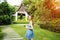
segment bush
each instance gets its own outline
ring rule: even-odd
[[[48,24],[40,24],[40,27],[46,29],[51,30],[51,31],[60,33],[60,19],[55,19],[51,20]]]
[[[15,16],[13,16],[11,17],[12,21],[15,21]]]
[[[2,31],[2,27],[0,27],[0,40],[3,40],[4,34]]]
[[[12,22],[12,16],[11,18],[12,13],[16,12],[15,11],[15,8],[7,3],[8,2],[2,2],[0,5],[0,25],[2,25],[11,24]]]
[[[10,10],[7,2],[2,2],[0,5],[0,15],[9,15],[10,14]]]
[[[6,24],[4,25],[11,24],[11,18],[7,15],[2,15],[4,16],[0,16],[0,25]]]
[[[0,40],[3,40],[4,34],[3,32],[0,32]]]

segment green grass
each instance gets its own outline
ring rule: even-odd
[[[14,16],[13,19],[14,17],[13,21],[13,24],[28,24],[29,22],[28,18],[26,21],[25,17],[24,15],[21,21],[20,16],[19,14],[18,17],[17,21],[16,21]]]
[[[55,33],[47,30],[42,29],[37,25],[35,25],[34,28],[34,40],[60,40],[60,34],[59,33]],[[26,32],[26,28],[25,30],[24,25],[17,24],[13,24],[11,25],[12,29],[14,29],[22,38],[23,36],[23,40],[26,40],[25,34]]]
[[[24,19],[20,20],[19,18],[17,21],[13,21],[13,24],[28,24],[29,23],[28,19],[27,21]]]

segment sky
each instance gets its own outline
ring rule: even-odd
[[[7,0],[7,2],[11,5],[20,5],[22,1],[23,0]]]

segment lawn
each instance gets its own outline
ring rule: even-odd
[[[38,25],[34,25],[34,40],[60,40],[60,34],[59,33],[55,33],[47,30],[41,29]],[[11,28],[14,29],[22,38],[23,36],[23,40],[26,40],[25,36],[26,30],[24,26],[24,25],[17,24],[13,24],[9,26],[13,27]]]
[[[13,24],[28,24],[30,22],[27,20],[28,21],[24,20],[17,20],[19,21],[14,21]]]
[[[27,21],[24,19],[20,20],[19,18],[17,21],[13,21],[13,24],[28,24],[29,23],[28,19]]]
[[[28,24],[29,22],[29,20],[26,20],[24,15],[22,20],[21,21],[20,16],[18,16],[18,20],[16,21],[14,18],[13,23],[14,24]]]

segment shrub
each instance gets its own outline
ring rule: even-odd
[[[0,40],[3,40],[4,34],[3,32],[0,32]]]
[[[48,24],[40,24],[40,27],[46,29],[51,30],[51,31],[60,33],[60,19],[55,19],[51,20]]]
[[[0,16],[0,25],[6,24],[4,25],[11,24],[11,18],[7,15],[2,15],[4,16]]]
[[[0,25],[2,25],[11,24],[12,22],[12,16],[11,18],[12,13],[16,12],[15,11],[14,7],[10,5],[6,2],[2,2],[0,5]]]
[[[0,27],[0,40],[3,40],[4,34],[2,31],[2,27]]]
[[[8,5],[7,2],[2,2],[0,5],[0,15],[9,15],[10,14],[10,10]]]

